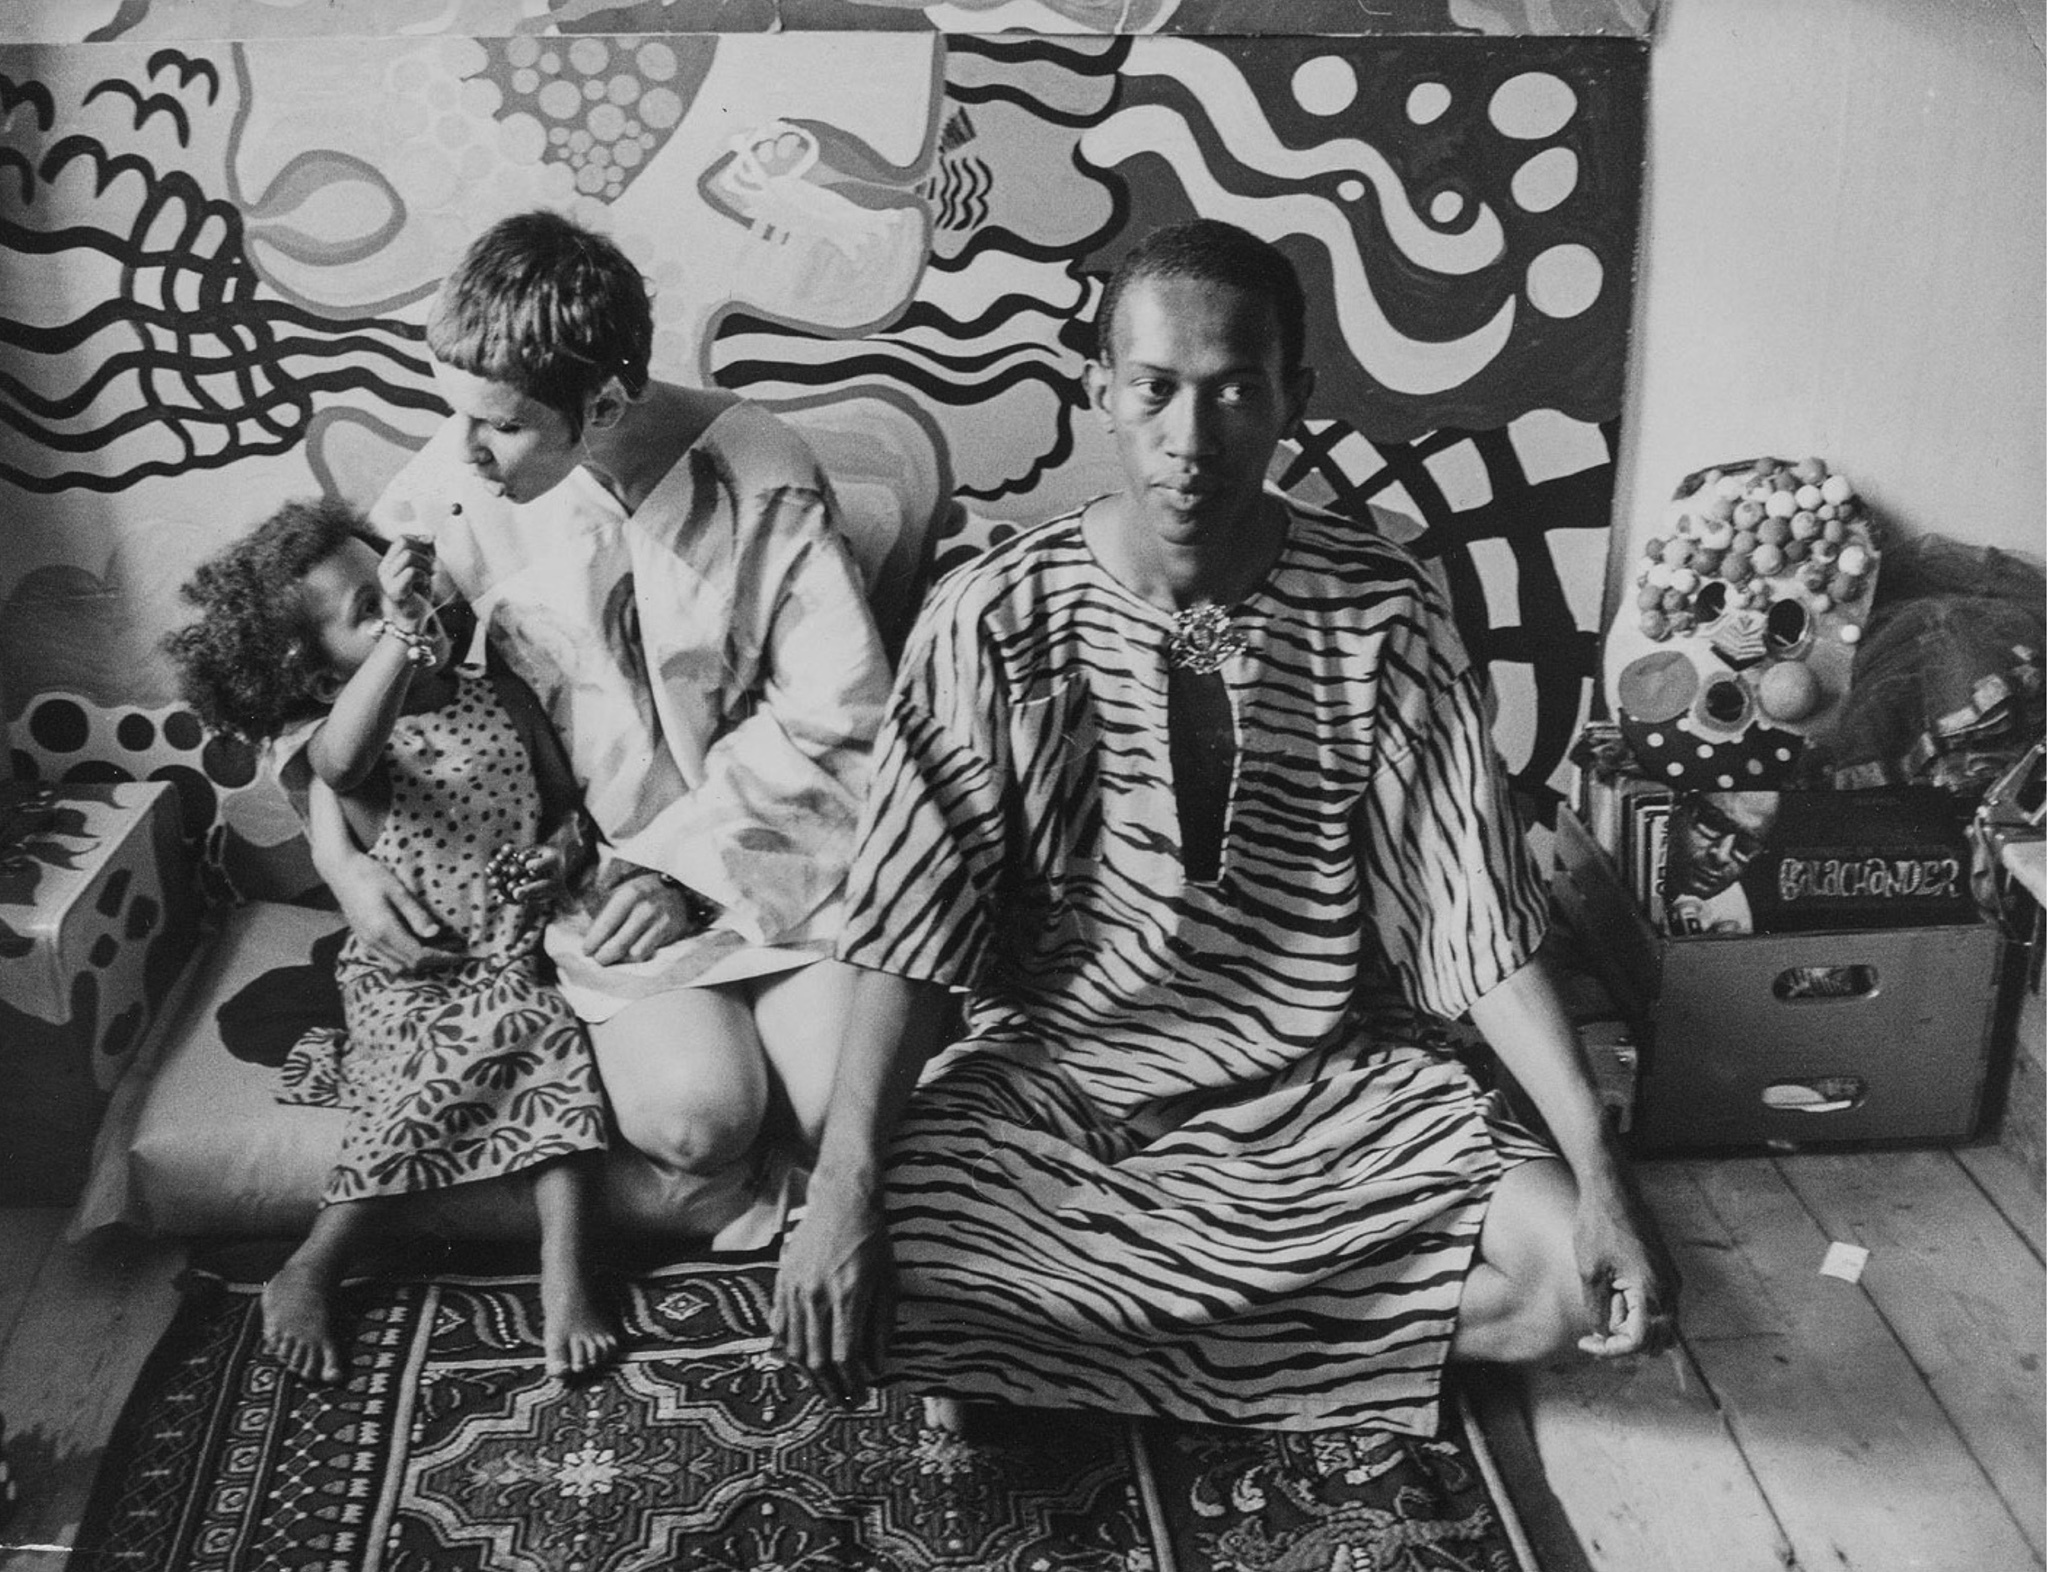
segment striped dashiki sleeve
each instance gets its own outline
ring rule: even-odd
[[[1491,737],[1491,708],[1438,589],[1423,587],[1414,621],[1385,647],[1378,716],[1381,757],[1361,801],[1355,821],[1367,910],[1387,956],[1417,1008],[1454,1020],[1532,957],[1548,924],[1548,895],[1510,800],[1506,774]]]
[[[985,648],[971,576],[956,572],[933,589],[906,645],[876,743],[876,766],[849,870],[838,956],[851,964],[958,989],[970,988],[984,975],[993,938],[991,896],[1000,879],[1005,851],[1004,783],[1009,773],[1007,738],[993,717],[998,679],[992,653]]]

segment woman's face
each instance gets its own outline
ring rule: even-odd
[[[514,503],[526,503],[545,494],[565,479],[583,458],[581,443],[563,413],[536,400],[508,382],[484,378],[436,361],[432,370],[437,388],[461,424],[462,450],[467,461],[487,487]]]

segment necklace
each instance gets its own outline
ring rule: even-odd
[[[1169,664],[1176,669],[1185,669],[1200,675],[1214,674],[1232,656],[1247,648],[1245,639],[1233,630],[1228,614],[1212,601],[1203,599],[1179,610],[1175,615],[1173,633],[1168,648]]]

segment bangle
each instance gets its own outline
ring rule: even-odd
[[[434,663],[436,659],[434,640],[427,634],[403,628],[386,617],[378,623],[378,636],[391,638],[405,645],[405,659],[414,666],[424,667]]]
[[[660,882],[681,895],[685,903],[687,919],[699,933],[713,924],[721,911],[720,907],[680,880],[669,874],[654,870]]]

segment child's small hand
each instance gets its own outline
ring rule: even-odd
[[[384,617],[408,631],[418,631],[431,610],[431,595],[435,566],[435,547],[431,537],[402,536],[389,547],[380,564],[379,581]]]
[[[508,843],[496,849],[486,867],[494,895],[504,904],[521,905],[555,899],[565,892],[565,860],[560,850],[551,846],[522,847]]]

